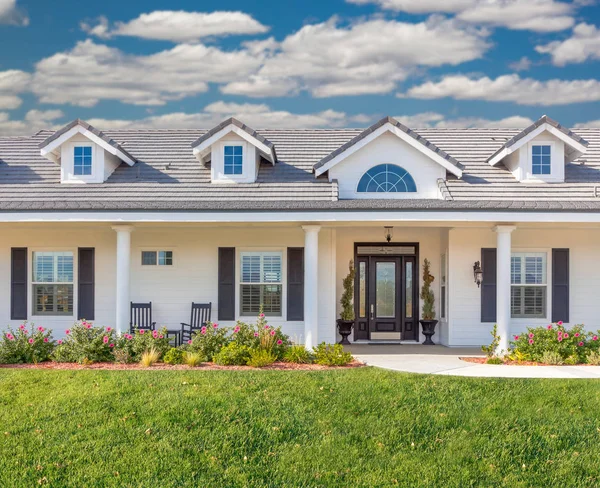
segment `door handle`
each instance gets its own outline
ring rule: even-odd
[[[372,303],[370,306],[370,313],[371,317],[370,317],[372,321],[374,318],[374,306]]]

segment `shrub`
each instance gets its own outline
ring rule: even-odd
[[[344,351],[342,344],[328,344],[324,343],[319,344],[315,350],[315,361],[317,364],[329,366],[344,366],[351,362],[353,359],[352,355],[348,352]]]
[[[153,347],[141,354],[140,365],[144,367],[149,367],[156,363],[160,359],[161,355],[159,351]]]
[[[584,331],[583,325],[575,325],[569,329],[565,328],[561,321],[557,323],[535,328],[528,328],[526,333],[514,337],[511,346],[514,352],[522,355],[525,360],[542,362],[544,354],[551,352],[558,356],[567,364],[577,364],[585,362],[590,352],[594,351],[599,352],[600,348],[599,334]]]
[[[293,345],[286,351],[283,358],[285,362],[301,364],[308,364],[312,362],[312,355],[304,346],[300,345]]]
[[[200,365],[206,358],[202,356],[202,354],[198,352],[184,351],[182,358],[184,363],[190,367],[195,367]]]
[[[163,356],[163,362],[167,364],[177,365],[183,363],[183,356],[184,352],[183,349],[173,347],[166,352]]]
[[[236,365],[246,365],[250,357],[250,348],[245,345],[239,344],[236,342],[232,342],[224,347],[213,357],[213,361],[217,364],[225,366]]]
[[[546,351],[542,354],[541,361],[542,363],[550,365],[560,365],[564,364],[564,360],[560,354],[558,352],[554,351]]]
[[[228,329],[224,328],[219,328],[218,324],[209,322],[192,336],[185,347],[185,350],[193,353],[197,353],[207,361],[212,361],[213,357],[229,342],[228,333]]]
[[[52,331],[44,329],[43,327],[36,327],[31,323],[28,328],[27,323],[23,323],[14,331],[9,327],[7,331],[3,333],[0,342],[0,363],[10,364],[29,363],[37,363],[49,360],[55,343],[52,337]]]
[[[587,357],[587,364],[591,365],[600,366],[600,353],[596,351],[590,351]]]
[[[141,360],[143,353],[154,349],[159,353],[159,357],[163,357],[171,347],[166,334],[166,328],[161,328],[163,329],[151,331],[140,329],[134,331],[132,335],[128,333],[122,334],[116,343],[115,351],[124,351],[119,353],[129,358],[128,360],[132,362],[138,362]]]
[[[504,362],[502,358],[495,356],[491,356],[493,357],[488,357],[486,360],[486,364],[500,365],[505,363]]]
[[[53,354],[53,360],[60,362],[69,362],[88,363],[110,361],[114,360],[113,352],[116,342],[116,338],[114,330],[109,327],[94,327],[91,323],[84,321],[76,323],[71,329],[66,331],[66,338],[58,345]]]
[[[258,368],[267,366],[273,364],[277,359],[274,353],[268,350],[260,348],[255,349],[251,349],[249,354],[250,354],[247,364],[249,366]]]
[[[481,346],[482,352],[486,353],[487,357],[490,358],[494,357],[500,342],[500,338],[497,332],[497,324],[495,324],[492,330],[491,334],[493,339],[489,346]]]
[[[124,349],[120,349],[118,350],[114,350],[113,353],[114,358],[115,362],[122,364],[127,364],[133,362],[133,360],[130,355],[128,351]]]

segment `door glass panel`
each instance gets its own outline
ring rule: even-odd
[[[390,318],[395,317],[396,278],[396,264],[393,262],[376,262],[376,313],[378,318]]]
[[[406,288],[406,313],[406,318],[413,318],[413,261],[407,261],[406,264],[405,274]]]
[[[359,317],[363,319],[366,315],[366,262],[360,262],[359,265]]]

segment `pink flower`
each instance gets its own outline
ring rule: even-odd
[[[529,333],[528,337],[531,339],[535,336],[534,335],[533,333]]]
[[[265,317],[265,314],[264,313],[260,313],[259,317],[261,318],[261,319]]]
[[[214,323],[213,326],[214,329],[218,328],[218,323]]]
[[[269,329],[270,328],[269,325],[265,325],[264,329]]]
[[[109,340],[108,336],[104,336],[103,339],[103,341],[105,344],[109,342]]]
[[[163,339],[164,336],[163,335],[159,335],[159,339]]]
[[[37,328],[38,331],[43,332],[44,332],[45,329],[44,328],[40,326],[40,327]]]
[[[581,347],[585,344],[583,342],[579,342],[578,345],[580,347]]]
[[[270,335],[273,336],[277,333],[276,332],[275,330],[271,330]]]
[[[598,336],[596,335],[594,335],[592,339],[593,341],[597,341],[598,340]]]
[[[84,326],[88,329],[91,329],[92,327],[92,325],[88,323]]]
[[[112,342],[110,345],[109,343],[109,348],[113,348],[114,346],[114,345]]]
[[[260,335],[258,334],[260,333],[256,332],[254,334],[255,337],[258,337]]]
[[[68,336],[71,332],[68,328],[65,332]]]
[[[233,333],[238,333],[240,331],[240,327],[238,326],[236,326],[233,331]]]
[[[548,330],[551,330],[552,328],[552,324],[549,324],[547,327]]]
[[[27,341],[31,344],[35,343],[34,342],[34,339],[32,338],[31,338]]]
[[[25,335],[29,334],[28,333],[28,331],[24,329],[23,328],[22,333]]]
[[[557,342],[562,342],[563,338],[559,336],[557,340],[559,341]]]
[[[519,336],[517,335],[515,335],[514,338],[515,341],[518,341],[519,340]]]
[[[12,341],[13,339],[14,341],[14,336],[12,334],[8,333],[6,335],[7,339]]]
[[[284,342],[280,339],[278,340],[277,341],[277,345],[280,345]]]
[[[534,343],[533,339],[530,339],[529,342],[529,344],[533,344]]]
[[[110,327],[106,327],[106,331],[109,332],[113,329]]]
[[[142,329],[140,331],[139,329],[139,334],[143,335],[145,331]]]
[[[59,345],[63,343],[63,341],[59,339],[57,342],[58,344]]]
[[[563,325],[563,321],[559,321],[558,320],[557,325],[562,326]]]
[[[48,337],[44,338],[43,342],[47,343],[48,342],[48,338],[46,338]]]
[[[575,333],[574,336],[575,338],[576,336],[576,338],[580,336],[580,334],[579,333]]]
[[[208,332],[207,331],[206,327],[203,327],[201,330],[201,334],[204,335]]]
[[[569,337],[569,334],[568,333],[564,333],[563,335],[563,339],[564,337],[565,339]]]
[[[25,324],[21,324],[19,327],[19,329],[24,330],[26,328]]]
[[[189,345],[191,345],[192,344],[192,340],[188,340],[187,343]]]

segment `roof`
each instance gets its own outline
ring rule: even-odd
[[[376,123],[361,132],[351,140],[328,155],[315,164],[314,169],[317,170],[325,166],[330,162],[382,127],[388,124],[399,129],[408,136],[412,138],[419,143],[428,151],[440,157],[461,171],[464,169],[463,165],[457,160],[415,131],[404,125],[392,117],[387,116],[380,120]]]
[[[313,175],[313,166],[364,132],[360,129],[292,129],[256,130],[257,134],[277,147],[279,164],[261,163],[256,183],[228,185],[210,184],[210,170],[194,157],[190,145],[208,132],[203,130],[107,130],[102,134],[127,150],[138,162],[132,167],[122,163],[104,184],[66,185],[60,183],[60,167],[41,156],[39,145],[53,135],[53,131],[42,131],[32,136],[0,137],[0,211],[77,210],[169,210],[203,211],[288,210],[417,210],[567,210],[600,211],[600,129],[578,129],[578,134],[589,142],[585,156],[565,165],[565,183],[521,183],[501,164],[490,166],[487,161],[490,155],[520,133],[523,129],[459,129],[435,128],[418,130],[419,135],[461,163],[464,168],[462,179],[449,175],[442,193],[445,199],[435,200],[339,200],[337,182]]]
[[[79,126],[88,131],[110,146],[124,155],[135,163],[137,159],[127,151],[119,144],[102,132],[81,119],[75,119],[70,123],[58,130],[41,142],[39,144],[39,148],[43,149],[50,145],[72,129],[77,126]]]
[[[488,162],[495,164],[494,160],[504,151],[516,145],[526,137],[540,127],[547,124],[560,132],[558,133],[566,136],[565,141],[567,144],[569,139],[575,143],[584,147],[588,147],[590,143],[571,130],[563,126],[556,121],[545,115],[543,115],[540,119],[514,136],[510,139],[488,158]]]

